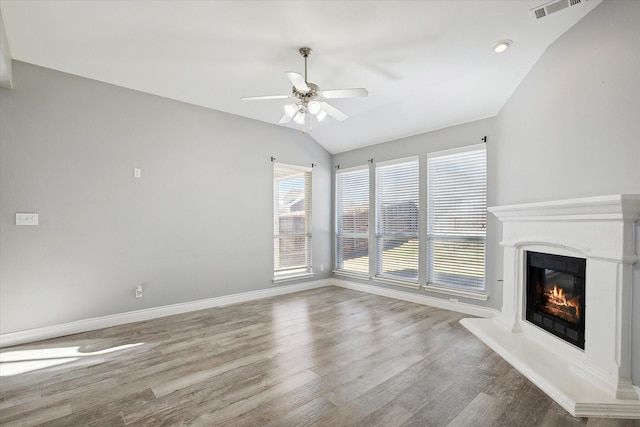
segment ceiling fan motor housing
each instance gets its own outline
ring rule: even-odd
[[[301,100],[302,104],[306,105],[309,102],[314,99],[319,97],[320,91],[319,86],[313,83],[307,82],[307,85],[309,89],[308,91],[301,91],[297,90],[295,86],[292,89],[293,95]]]

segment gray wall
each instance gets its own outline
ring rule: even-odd
[[[497,136],[500,142],[496,160],[499,165],[496,192],[496,203],[506,204],[620,193],[640,193],[640,183],[640,71],[640,1],[607,0],[550,46],[499,113],[497,125]]]
[[[14,90],[0,89],[0,333],[6,333],[89,318],[273,287],[272,166],[271,155],[279,162],[305,165],[318,164],[313,173],[313,262],[318,278],[328,277],[329,268],[319,274],[319,264],[331,265],[331,156],[325,149],[301,132],[238,117],[14,61]],[[39,212],[40,226],[31,227],[15,225],[15,212]],[[144,298],[134,299],[134,288],[143,283]],[[133,167],[142,168],[142,179],[133,179]]]

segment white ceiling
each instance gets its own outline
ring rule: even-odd
[[[546,0],[452,1],[62,1],[1,0],[0,5],[11,56],[17,60],[274,124],[283,116],[282,106],[289,100],[241,101],[240,97],[291,93],[291,85],[284,71],[304,72],[304,63],[297,48],[311,46],[308,80],[325,89],[364,87],[369,90],[369,98],[336,99],[329,102],[351,117],[342,123],[329,118],[315,126],[311,136],[333,154],[496,115],[547,47],[601,2],[590,0],[535,21],[528,11]],[[500,39],[513,39],[513,47],[501,54],[494,53],[491,46]],[[301,128],[293,122],[287,126]]]

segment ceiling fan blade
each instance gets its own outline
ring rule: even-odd
[[[368,95],[368,91],[363,88],[354,88],[350,89],[346,89],[330,90],[321,91],[321,96],[326,99],[337,98],[365,97],[369,96]]]
[[[348,115],[329,104],[325,102],[320,102],[321,108],[321,110],[326,112],[329,115],[335,119],[339,121],[343,121],[347,119],[349,117]]]
[[[285,113],[285,114],[279,121],[279,123],[289,123],[292,119],[293,116],[289,116],[289,115]]]
[[[298,91],[305,92],[309,91],[310,90],[305,80],[304,76],[298,73],[289,71],[285,73],[289,79]]]
[[[270,96],[263,96],[245,97],[241,98],[241,100],[246,101],[261,100],[282,99],[286,99],[291,97],[291,95],[272,95]]]

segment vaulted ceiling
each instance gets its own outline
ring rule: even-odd
[[[364,87],[370,92],[368,98],[336,99],[329,102],[351,117],[342,123],[327,117],[308,134],[333,154],[496,115],[548,46],[598,5],[601,0],[588,0],[536,20],[529,11],[544,4],[545,0],[395,1],[108,1],[93,0],[50,1],[1,0],[0,7],[12,59],[277,125],[289,100],[241,101],[244,96],[290,94],[292,89],[284,71],[304,72],[304,62],[297,49],[306,45],[314,49],[308,61],[308,80],[325,89]],[[513,40],[511,47],[499,55],[491,47],[501,39]],[[300,129],[293,121],[285,126]]]

